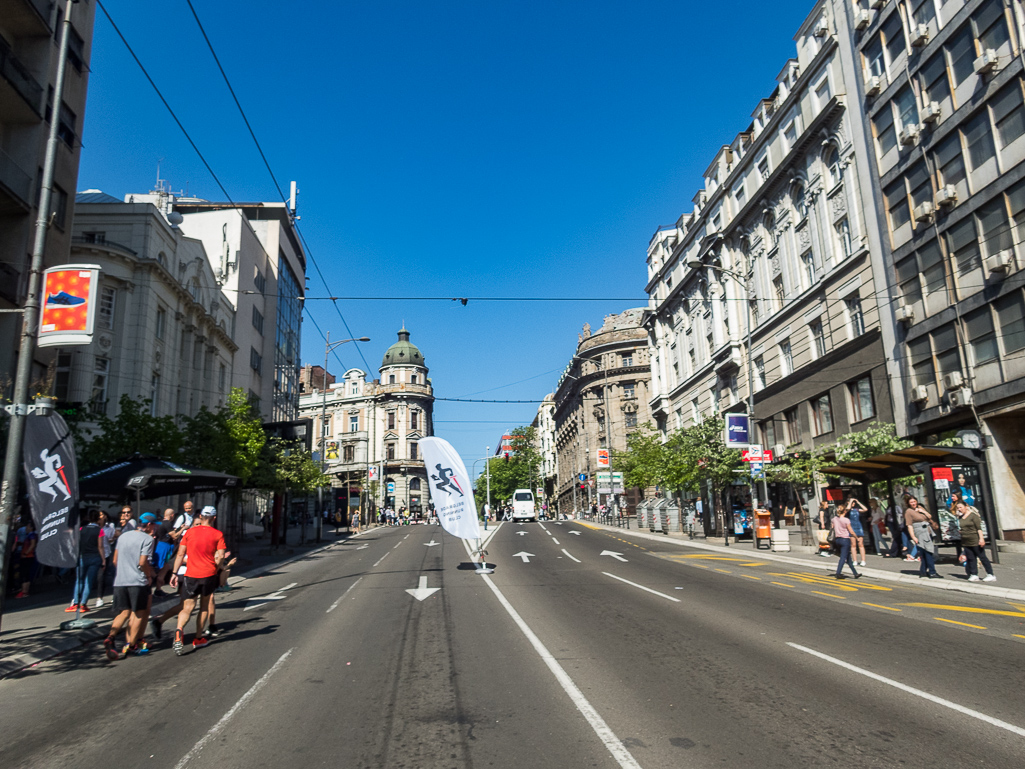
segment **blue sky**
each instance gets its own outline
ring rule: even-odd
[[[534,401],[518,404],[436,402],[436,433],[454,443],[469,465],[509,427],[528,423],[573,353],[582,323],[598,327],[606,314],[645,304],[645,248],[655,229],[691,209],[691,200],[716,149],[748,125],[757,101],[771,92],[776,74],[794,53],[793,35],[813,5],[807,0],[704,2],[393,2],[353,3],[192,0],[286,194],[289,179],[299,180],[301,228],[334,296],[362,297],[337,303],[354,335],[373,339],[359,347],[373,372],[404,321],[426,357],[437,397]],[[217,201],[222,195],[97,8],[79,188],[98,188],[117,196],[152,188],[158,164],[172,188]],[[160,3],[105,0],[105,5],[235,200],[276,200],[277,194],[184,1]],[[367,297],[578,297],[583,302],[379,301]],[[306,308],[335,339],[348,336],[330,302],[310,300]],[[324,340],[309,321],[303,331],[303,362],[323,364]],[[354,344],[337,350],[344,366],[366,368]],[[307,279],[309,297],[329,295],[311,264]]]

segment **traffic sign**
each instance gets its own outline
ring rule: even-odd
[[[578,477],[579,481],[583,482],[587,480],[587,474],[585,473],[580,473]]]

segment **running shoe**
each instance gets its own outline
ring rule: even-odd
[[[205,630],[203,635],[207,638],[216,638],[223,634],[223,630],[216,625],[212,624]]]
[[[131,650],[133,654],[138,656],[145,655],[149,654],[150,650],[147,643],[144,641],[137,646],[133,646]]]
[[[84,298],[75,296],[63,291],[57,294],[48,294],[46,302],[47,306],[75,306],[83,304],[86,300]]]
[[[177,656],[181,656],[184,652],[184,634],[181,629],[177,629],[174,637],[173,648],[174,652]]]
[[[113,661],[120,659],[120,655],[115,647],[115,642],[113,637],[109,636],[105,638],[104,643],[105,652],[108,660]]]
[[[988,574],[987,576],[982,579],[982,581],[987,582],[992,582],[996,581],[996,577],[992,574]]]
[[[155,619],[151,619],[151,629],[154,637],[159,641],[162,637],[162,624],[159,619],[153,618]]]
[[[193,650],[204,647],[209,644],[209,640],[203,636],[199,636],[194,639],[192,643]]]
[[[98,609],[104,607],[105,603],[103,598],[98,598],[95,604],[95,609]]]
[[[73,613],[78,611],[79,610],[79,606],[75,604],[73,604],[66,607],[65,612],[66,613]]]

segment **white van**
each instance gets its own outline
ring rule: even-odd
[[[516,489],[513,496],[512,513],[512,521],[518,521],[527,520],[532,521],[536,521],[536,513],[533,494],[530,489]]]

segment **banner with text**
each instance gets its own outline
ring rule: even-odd
[[[40,564],[64,568],[76,567],[78,559],[78,480],[76,460],[70,432],[63,418],[58,413],[45,417],[33,415],[26,417],[23,448],[23,464],[31,514],[38,536],[36,558]]]
[[[429,481],[431,497],[440,523],[447,532],[462,539],[480,539],[480,532],[476,508],[469,477],[462,459],[448,441],[435,437],[428,437],[420,441]]]

